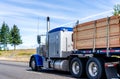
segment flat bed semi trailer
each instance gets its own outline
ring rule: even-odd
[[[120,26],[120,16],[112,16],[110,17],[104,18],[80,24],[75,24],[77,25],[73,28],[67,27],[59,27],[51,30],[47,32],[46,43],[46,48],[43,47],[45,46],[41,46],[38,48],[42,51],[38,51],[37,54],[32,55],[30,59],[29,65],[32,69],[33,70],[38,70],[44,68],[57,70],[66,71],[70,72],[74,77],[79,78],[86,75],[90,79],[101,79],[105,78],[109,79],[114,78],[119,79],[120,71]],[[48,26],[49,28],[49,16],[47,19]]]

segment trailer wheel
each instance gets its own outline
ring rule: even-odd
[[[83,72],[83,65],[80,59],[76,57],[75,59],[74,57],[70,63],[70,72],[72,75],[73,76],[77,78],[81,77],[81,76]]]
[[[96,58],[92,58],[88,60],[86,67],[86,73],[89,79],[101,79],[103,77],[105,70],[104,72],[104,67],[103,63],[100,59]]]
[[[38,69],[36,65],[36,62],[34,56],[31,60],[30,64],[31,68],[33,71],[37,71]]]

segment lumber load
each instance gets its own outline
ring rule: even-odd
[[[73,30],[73,45],[74,49],[92,49],[93,47],[98,48],[104,48],[108,47],[109,44],[109,47],[120,47],[120,16],[112,16],[110,17],[104,18],[88,22],[76,25]]]

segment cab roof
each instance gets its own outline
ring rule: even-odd
[[[64,30],[69,31],[73,31],[73,28],[69,27],[59,27],[55,28],[49,31],[48,33],[51,33],[59,31],[66,31]]]

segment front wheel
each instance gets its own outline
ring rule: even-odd
[[[83,71],[83,65],[80,59],[76,57],[75,59],[74,57],[70,63],[70,72],[72,75],[73,76],[77,78],[78,78],[82,75]]]
[[[36,63],[34,56],[31,60],[30,65],[32,70],[35,71],[37,71],[41,69],[37,67],[36,64]]]
[[[103,61],[102,61],[98,58],[90,58],[87,63],[86,68],[86,73],[89,79],[101,79],[103,76],[105,71],[104,70],[104,66]]]

